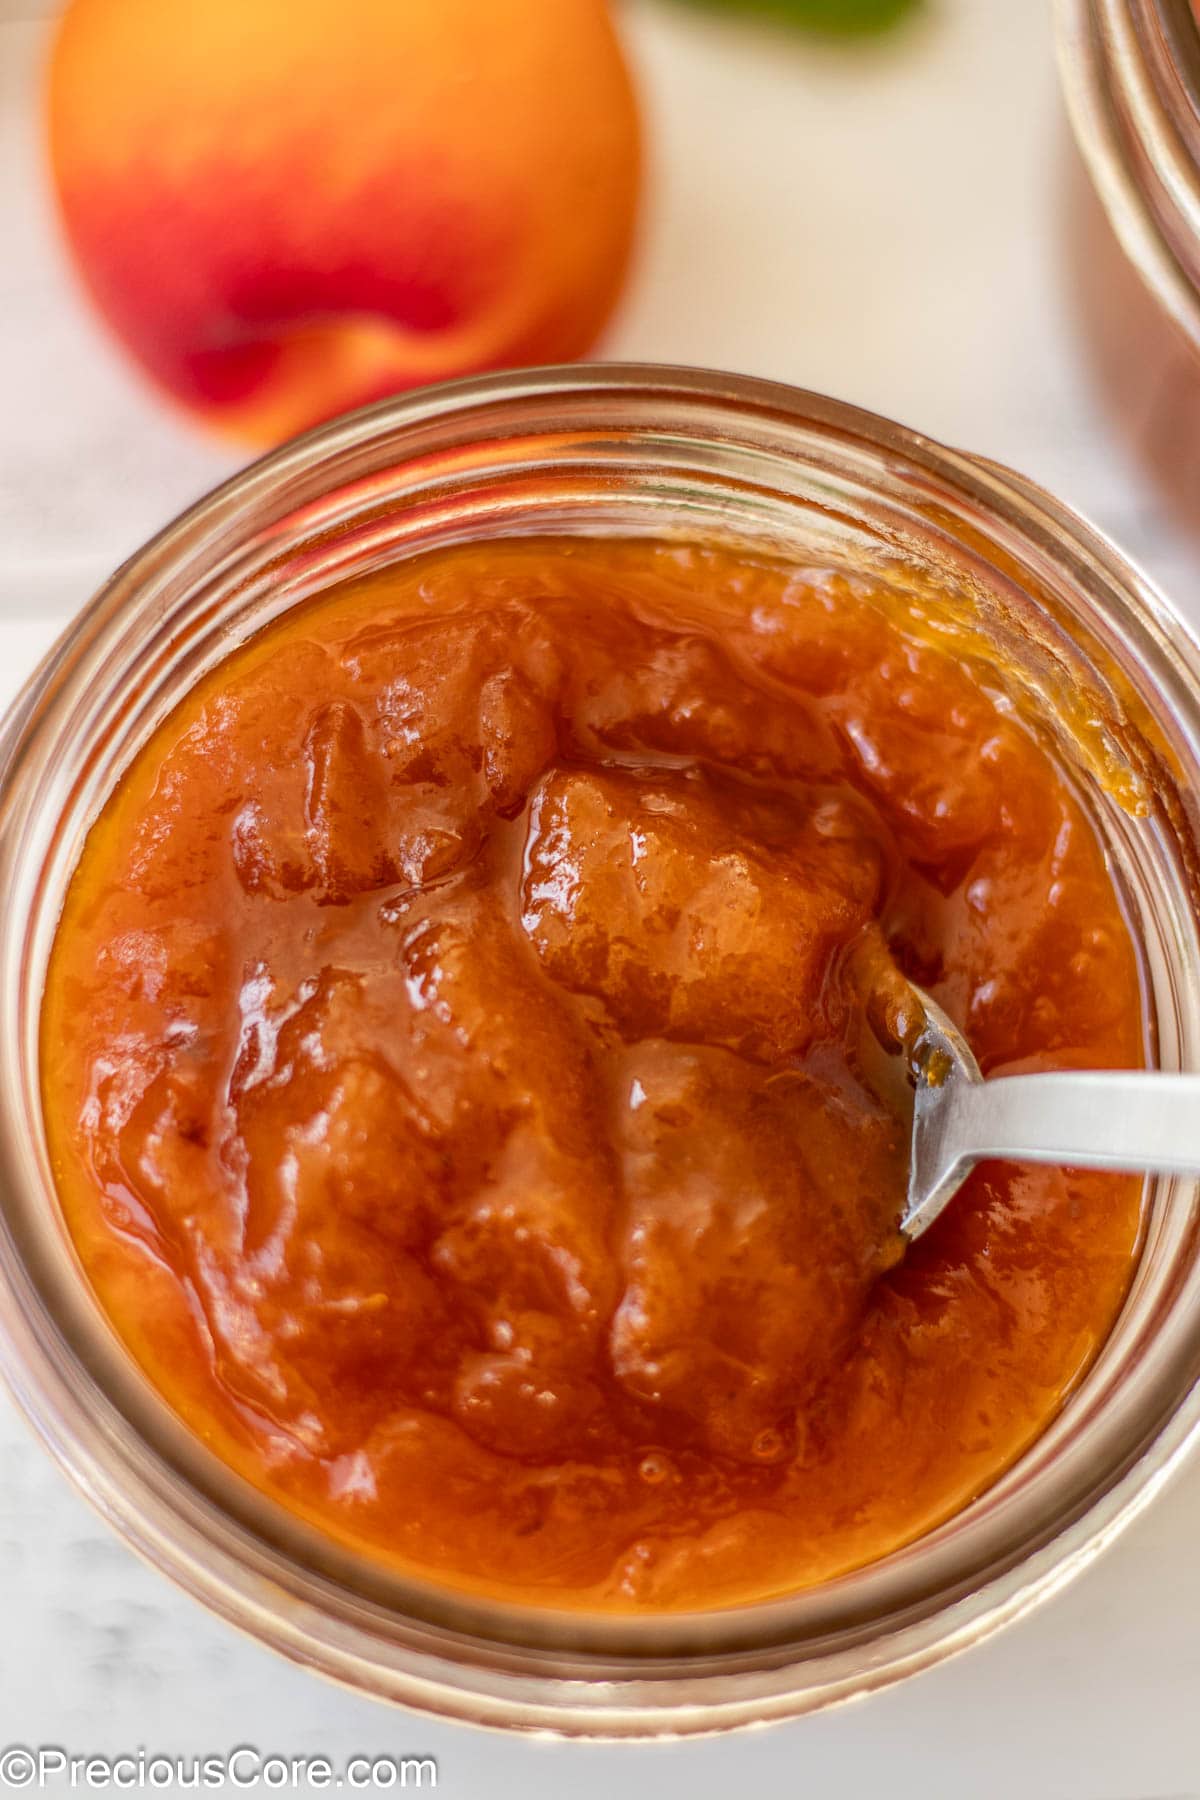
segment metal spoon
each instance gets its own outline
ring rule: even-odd
[[[916,1086],[909,1185],[901,1232],[910,1242],[922,1235],[947,1206],[974,1165],[987,1158],[1117,1170],[1200,1176],[1200,1075],[1141,1071],[1070,1071],[999,1077],[985,1080],[967,1043],[943,1010],[919,989],[913,989],[925,1012],[924,1024],[910,1058]]]

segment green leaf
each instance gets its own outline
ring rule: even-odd
[[[710,10],[755,14],[774,18],[822,35],[844,37],[864,36],[885,31],[895,26],[905,17],[921,8],[924,0],[691,0],[692,4],[702,6]]]

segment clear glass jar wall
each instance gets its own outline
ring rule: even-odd
[[[1191,0],[1057,0],[1059,56],[1064,94],[1080,156],[1070,167],[1065,201],[1068,271],[1082,337],[1115,420],[1176,510],[1193,529],[1200,528],[1200,28]]]

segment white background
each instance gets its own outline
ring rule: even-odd
[[[1150,485],[1113,437],[1088,377],[1063,253],[1068,163],[1045,0],[933,0],[926,21],[887,46],[839,53],[655,0],[634,0],[624,11],[651,126],[653,168],[640,265],[604,354],[704,363],[767,374],[840,395],[1026,469],[1106,527],[1199,622],[1200,548],[1170,527]],[[67,1489],[6,1401],[0,1398],[0,1742],[62,1743],[78,1751],[222,1752],[243,1741],[290,1754],[432,1754],[440,1761],[440,1792],[473,1800],[685,1794],[922,1800],[1171,1800],[1200,1793],[1200,1466],[1193,1466],[1094,1568],[1030,1619],[949,1665],[856,1706],[765,1732],[659,1747],[560,1745],[473,1732],[362,1701],[285,1664],[214,1620],[137,1562]],[[156,407],[98,331],[72,289],[48,221],[38,153],[36,98],[46,0],[0,0],[0,701],[113,564],[232,465]]]

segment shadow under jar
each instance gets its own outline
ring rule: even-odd
[[[218,1611],[294,1659],[383,1697],[481,1723],[603,1737],[704,1732],[796,1714],[887,1683],[978,1639],[1081,1568],[1167,1477],[1200,1423],[1200,1306],[1195,1183],[1147,1183],[1141,1249],[1123,1307],[1104,1345],[1038,1440],[981,1495],[936,1529],[871,1565],[787,1597],[697,1612],[609,1614],[502,1602],[406,1575],[334,1539],[234,1474],[181,1423],[127,1353],[90,1291],[57,1204],[40,1093],[39,1032],[44,981],[64,896],[91,824],[138,752],[181,699],[253,634],[324,590],[439,548],[511,538],[611,537],[726,545],[749,556],[866,575],[917,599],[926,621],[995,663],[1052,748],[1105,850],[1140,952],[1150,1055],[1164,1068],[1200,1067],[1200,652],[1158,596],[1083,522],[1024,480],[846,406],[766,383],[672,369],[604,367],[535,372],[436,389],[335,422],[254,465],[167,530],[112,578],[38,671],[8,719],[0,764],[0,865],[8,901],[0,926],[0,998],[7,1051],[0,1074],[0,1364],[19,1401],[72,1480],[143,1554]]]
[[[1086,348],[1117,422],[1184,523],[1200,530],[1200,28],[1193,0],[1056,0],[1060,73],[1067,107],[1083,165],[1071,163],[1065,197],[1068,274]]]

